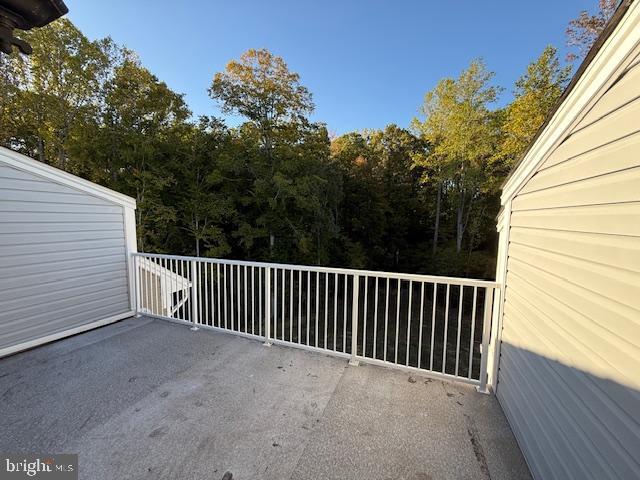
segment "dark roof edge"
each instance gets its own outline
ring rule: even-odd
[[[569,84],[565,89],[561,96],[546,117],[544,122],[537,131],[536,134],[526,149],[520,156],[503,182],[501,188],[501,190],[513,175],[547,126],[559,108],[564,102],[580,79],[605,42],[616,28],[634,0],[622,0],[614,13],[603,30],[597,38],[579,67]]]

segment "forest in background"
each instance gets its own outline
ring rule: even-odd
[[[573,62],[581,60],[616,8],[616,0],[600,0],[596,14],[582,12],[567,27],[567,42],[573,49],[564,63],[550,45],[531,63],[513,87],[514,100],[503,108],[492,108],[503,90],[492,82],[493,72],[478,58],[456,78],[444,78],[426,94],[418,116],[407,126],[390,125],[380,130],[364,130],[333,137],[324,123],[309,121],[314,108],[312,95],[283,59],[263,49],[248,51],[215,74],[207,92],[226,114],[240,115],[246,120],[236,128],[226,125],[224,118],[202,117],[194,120],[181,94],[175,92],[143,66],[135,53],[108,38],[91,41],[66,18],[24,35],[34,48],[32,56],[0,55],[0,144],[43,162],[136,198],[138,245],[140,251],[486,278],[494,278],[496,245],[495,218],[498,212],[500,187],[514,163],[521,156],[568,84]]]

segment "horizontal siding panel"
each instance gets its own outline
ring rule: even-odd
[[[624,235],[640,237],[640,202],[624,204],[612,204],[593,206],[524,211],[513,211],[511,218],[511,227],[529,227],[545,229],[561,230],[612,235]]]
[[[572,418],[552,395],[548,395],[548,388],[546,383],[539,383],[540,371],[544,367],[536,362],[533,368],[526,359],[533,356],[517,348],[511,348],[508,343],[503,346],[504,350],[503,359],[507,378],[517,371],[527,378],[541,385],[540,389],[529,390],[525,392],[517,388],[517,378],[511,380],[514,395],[530,414],[535,415],[541,428],[552,440],[547,442],[544,447],[546,456],[550,456],[552,448],[563,459],[565,468],[580,478],[598,480],[614,479],[613,473],[603,465],[604,461],[589,441],[585,439],[579,427],[572,421],[567,421],[567,417]],[[566,479],[556,468],[553,472],[551,478]],[[550,375],[545,371],[545,379]],[[570,455],[562,455],[565,451]]]
[[[22,170],[17,169],[4,164],[0,164],[0,184],[2,184],[2,179],[7,179],[28,180],[41,182],[45,183],[49,181],[47,180]]]
[[[12,190],[5,187],[0,189],[0,201],[8,201],[50,203],[94,205],[117,206],[103,199],[87,195],[83,195],[76,192],[38,192],[36,196],[32,191],[24,190]],[[0,185],[2,180],[0,178]]]
[[[58,270],[50,272],[37,273],[11,279],[10,287],[6,291],[13,291],[44,283],[62,281],[71,276],[69,270]],[[103,265],[91,266],[73,269],[72,273],[74,277],[77,276],[88,277],[95,274],[100,274],[107,273],[116,274],[126,269],[126,263],[123,261]]]
[[[602,146],[616,140],[630,135],[640,130],[640,125],[637,120],[640,116],[640,98],[628,104],[622,106],[613,113],[577,132],[573,133],[545,160],[540,169],[544,169],[591,150]]]
[[[528,352],[538,361],[547,361],[558,371],[563,371],[562,382],[575,393],[576,398],[580,398],[580,404],[589,411],[584,414],[595,417],[591,421],[614,436],[631,453],[640,439],[639,426],[636,420],[638,414],[637,399],[638,392],[628,387],[572,365],[572,357],[579,354],[572,343],[563,344],[564,334],[560,330],[555,336],[546,331],[546,337],[540,334],[550,327],[547,319],[544,315],[540,315],[536,308],[525,301],[514,301],[505,312],[505,326],[503,342],[524,352]],[[521,377],[521,372],[517,370],[512,374]],[[557,391],[558,395],[564,398],[563,391]],[[533,380],[529,387],[537,386]],[[535,352],[530,346],[535,344]],[[506,327],[507,321],[511,324]]]
[[[519,298],[510,298],[510,302],[517,303],[526,295],[525,302],[536,306],[536,313],[542,314],[549,320],[544,324],[548,335],[555,336],[562,334],[564,348],[568,348],[569,344],[575,348],[575,353],[571,365],[604,377],[614,378],[625,385],[631,385],[635,388],[640,388],[640,380],[636,378],[636,372],[640,371],[640,352],[618,337],[587,318],[579,312],[571,309],[565,304],[552,296],[545,293],[546,285],[534,285],[526,281],[520,276],[512,272],[509,281],[511,285],[510,295],[519,295]]]
[[[89,273],[91,274],[69,276],[61,280],[56,280],[32,285],[16,289],[6,289],[0,290],[0,302],[6,302],[21,299],[25,299],[25,304],[31,298],[44,292],[58,292],[62,295],[67,291],[71,291],[84,285],[90,285],[113,280],[119,280],[123,282],[127,282],[126,271],[122,270],[114,273],[113,271],[104,271],[97,273]]]
[[[100,278],[96,280],[90,281],[84,280],[81,284],[77,284],[72,288],[57,288],[51,287],[32,294],[27,297],[21,296],[3,301],[3,315],[22,308],[26,305],[29,307],[41,305],[46,305],[50,302],[73,297],[81,299],[86,294],[90,294],[99,291],[108,291],[116,287],[120,288],[127,285],[127,279],[123,276],[110,276],[105,279]]]
[[[18,245],[12,246],[11,250],[5,249],[0,249],[0,254],[11,257],[21,255],[44,254],[51,252],[55,252],[76,251],[82,249],[95,251],[103,248],[124,247],[122,239],[118,238],[109,238],[111,239],[74,241],[59,243]]]
[[[520,193],[528,193],[556,186],[570,183],[618,171],[640,166],[640,159],[638,152],[640,145],[640,133],[636,133],[630,137],[626,137],[608,145],[596,149],[574,158],[537,172],[522,189]]]
[[[571,477],[601,479],[634,478],[639,470],[638,466],[629,453],[604,426],[591,410],[585,407],[581,397],[567,387],[563,379],[575,375],[563,366],[511,345],[505,342],[503,357],[507,380],[510,381],[511,391],[516,393],[519,402],[530,414],[535,415],[545,432],[551,435],[562,439],[558,446],[550,442],[544,445],[546,457],[551,455],[550,448],[555,448],[562,457],[562,462],[571,473]],[[518,387],[519,378],[509,379],[518,371],[541,388],[523,390]],[[553,478],[567,478],[555,469]]]
[[[31,254],[0,257],[0,268],[6,268],[19,266],[38,265],[45,263],[70,261],[79,259],[92,258],[104,256],[120,256],[126,259],[126,252],[124,246],[119,246],[99,249],[95,250],[91,249],[81,249],[69,251],[45,252],[40,252]]]
[[[521,379],[511,379],[512,372],[510,360],[509,356],[505,353],[504,357],[503,388],[498,391],[497,395],[501,403],[509,406],[508,411],[517,411],[516,421],[510,421],[517,438],[523,437],[536,446],[535,455],[534,471],[541,468],[543,473],[534,476],[538,479],[564,480],[572,477],[571,467],[574,460],[564,461],[563,454],[565,450],[559,440],[559,436],[555,431],[555,427],[547,428],[543,421],[544,415],[537,412],[542,409],[525,393],[521,391],[518,386]],[[583,472],[583,468],[579,464],[574,467],[576,472]],[[588,473],[582,478],[589,479]],[[576,473],[576,478],[580,478],[578,473]],[[528,449],[524,451],[531,453]]]
[[[128,297],[115,297],[111,299],[106,299],[98,305],[93,302],[88,304],[77,304],[72,308],[64,312],[60,318],[54,315],[59,312],[54,312],[48,317],[40,318],[38,323],[30,324],[11,332],[4,332],[0,329],[0,348],[2,348],[26,342],[57,333],[123,313],[128,311],[127,305]]]
[[[536,385],[535,391],[545,388],[549,383],[555,383],[554,388],[548,392],[549,402],[556,396],[563,402],[571,405],[572,414],[564,416],[567,421],[576,420],[583,430],[588,439],[608,450],[612,448],[617,452],[608,452],[618,462],[624,462],[628,468],[640,470],[640,465],[634,457],[635,447],[640,440],[640,428],[637,422],[637,407],[626,410],[621,408],[616,397],[620,396],[631,400],[627,404],[637,400],[637,393],[605,378],[596,376],[592,373],[575,367],[564,348],[562,332],[556,336],[542,335],[549,328],[543,317],[539,317],[535,308],[519,303],[514,303],[504,315],[510,326],[504,330],[503,348],[509,347],[522,355],[524,362],[514,369],[505,364],[501,364],[504,373],[509,371],[517,378],[523,376],[531,380],[531,385]],[[531,374],[526,373],[527,368],[545,373],[543,378],[534,379]],[[532,343],[536,343],[536,351],[531,351],[527,346]],[[585,439],[577,435],[576,441]],[[519,385],[521,389],[528,390],[525,386]],[[498,391],[504,391],[503,384]]]
[[[0,223],[10,222],[11,223],[41,223],[80,222],[88,221],[93,222],[98,220],[108,222],[123,221],[123,213],[103,213],[99,215],[92,213],[82,213],[64,212],[48,213],[44,212],[40,213],[31,213],[27,218],[23,212],[12,212],[0,211]],[[3,227],[0,224],[0,229]]]
[[[640,202],[640,167],[613,173],[534,192],[519,195],[513,200],[512,209],[517,211],[580,206],[616,203]]]
[[[598,265],[588,261],[574,259],[566,256],[540,250],[522,245],[513,244],[509,246],[510,256],[530,265],[535,265],[544,271],[551,272],[569,282],[587,289],[596,294],[607,297],[636,309],[640,316],[640,295],[638,295],[638,285],[640,285],[640,274],[602,265]]]
[[[124,226],[122,221],[110,222],[94,221],[92,222],[77,222],[55,223],[5,223],[1,225],[0,235],[4,234],[21,233],[19,234],[30,233],[63,232],[103,231],[111,231],[124,232]]]
[[[552,465],[553,460],[546,456],[544,449],[548,444],[545,440],[544,432],[540,431],[538,426],[532,427],[531,424],[539,421],[533,418],[529,410],[523,412],[527,402],[516,401],[513,394],[516,384],[509,375],[508,370],[501,372],[500,383],[504,387],[496,392],[496,396],[506,417],[521,450],[526,453],[528,460],[527,464],[534,479],[553,479],[553,472],[564,469],[563,465]],[[541,432],[536,436],[534,432]],[[565,478],[569,478],[568,474]]]
[[[634,339],[640,338],[640,319],[636,310],[626,305],[568,282],[563,278],[545,271],[537,266],[527,264],[512,257],[509,261],[509,272],[518,275],[552,295],[574,310],[580,312],[600,327],[617,336],[621,342],[620,347],[634,354],[640,347]]]
[[[29,244],[33,245],[66,242],[88,241],[106,239],[121,239],[124,243],[124,232],[120,231],[92,231],[70,232],[53,232],[16,234],[0,234],[0,246],[22,245]]]
[[[16,325],[23,322],[33,322],[35,318],[43,316],[50,315],[52,311],[57,311],[62,308],[80,303],[100,302],[107,298],[117,297],[124,298],[128,296],[128,290],[126,284],[110,288],[101,287],[95,288],[90,292],[85,292],[81,296],[68,294],[44,304],[26,304],[18,309],[0,314],[0,323],[10,329],[12,325]]]
[[[125,255],[102,255],[100,254],[93,257],[88,257],[55,262],[45,262],[27,265],[21,265],[5,268],[2,273],[9,278],[15,279],[23,276],[34,275],[40,275],[52,272],[61,271],[67,271],[72,276],[74,269],[85,268],[102,265],[121,264],[126,261]]]
[[[123,215],[123,208],[115,205],[97,205],[87,204],[65,203],[51,203],[35,201],[31,202],[15,201],[0,201],[0,212],[5,212],[38,213],[42,212],[51,213],[66,213],[70,214],[83,213],[88,213],[96,215],[113,214],[118,214]]]
[[[604,96],[601,97],[580,122],[575,129],[580,129],[617,110],[622,105],[624,105],[638,98],[639,92],[637,87],[640,83],[640,64],[636,63],[629,69],[624,74],[607,92]]]
[[[640,272],[640,243],[637,238],[628,236],[605,236],[598,234],[564,231],[558,231],[532,228],[512,227],[510,234],[510,241],[517,244],[529,246],[556,253],[599,263],[623,269]]]
[[[28,179],[0,178],[0,189],[22,190],[34,193],[34,197],[39,193],[43,192],[62,193],[75,194],[81,196],[89,196],[89,195],[70,187],[49,181],[43,182],[40,178],[27,180]]]
[[[74,251],[82,249],[87,250],[99,250],[103,248],[124,247],[121,238],[109,238],[104,240],[88,240],[71,242],[57,243],[46,243],[34,245],[13,245],[10,252],[4,249],[0,249],[0,253],[12,257],[20,255],[29,255],[52,252],[63,252]]]

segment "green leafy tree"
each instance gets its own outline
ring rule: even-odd
[[[50,163],[64,169],[68,158],[68,147],[75,130],[90,120],[96,113],[102,92],[102,85],[110,66],[113,43],[109,38],[91,42],[67,19],[60,19],[46,27],[24,33],[24,37],[33,47],[34,53],[28,57],[12,56],[14,74],[20,89],[19,95],[13,95],[16,137],[12,142],[15,147],[43,162]]]
[[[76,149],[77,168],[92,179],[136,198],[138,205],[137,211],[138,239],[140,248],[167,251],[166,237],[169,227],[176,219],[176,207],[163,201],[163,192],[172,186],[175,180],[170,173],[172,163],[180,160],[181,143],[187,127],[186,121],[190,113],[185,104],[182,96],[172,91],[140,64],[132,53],[124,51],[122,63],[115,68],[112,76],[105,85],[104,107],[99,123],[84,129],[83,148]]]
[[[474,60],[466,70],[456,79],[442,79],[432,91],[426,94],[422,110],[425,121],[415,120],[413,125],[421,134],[424,140],[432,145],[431,154],[440,165],[439,169],[445,193],[453,198],[456,210],[455,232],[456,240],[456,251],[460,254],[466,229],[483,187],[487,173],[487,159],[492,156],[495,148],[497,135],[489,107],[497,98],[500,89],[489,84],[494,74],[488,71],[481,60]]]

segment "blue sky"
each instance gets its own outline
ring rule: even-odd
[[[330,132],[338,134],[366,128],[381,128],[390,122],[406,127],[417,113],[425,92],[434,87],[441,77],[458,75],[474,57],[483,57],[489,68],[496,72],[495,83],[506,87],[499,104],[509,102],[514,81],[548,43],[558,47],[563,58],[566,50],[564,33],[568,21],[584,9],[593,10],[597,0],[471,1],[335,0],[251,0],[211,1],[197,0],[168,2],[160,0],[65,0],[70,10],[69,18],[91,39],[110,35],[115,41],[136,51],[145,66],[177,92],[183,93],[194,115],[220,115],[217,105],[206,94],[213,75],[248,48],[266,48],[283,57],[313,94],[316,110],[312,118],[327,123]],[[236,124],[238,119],[229,118],[228,124]]]

